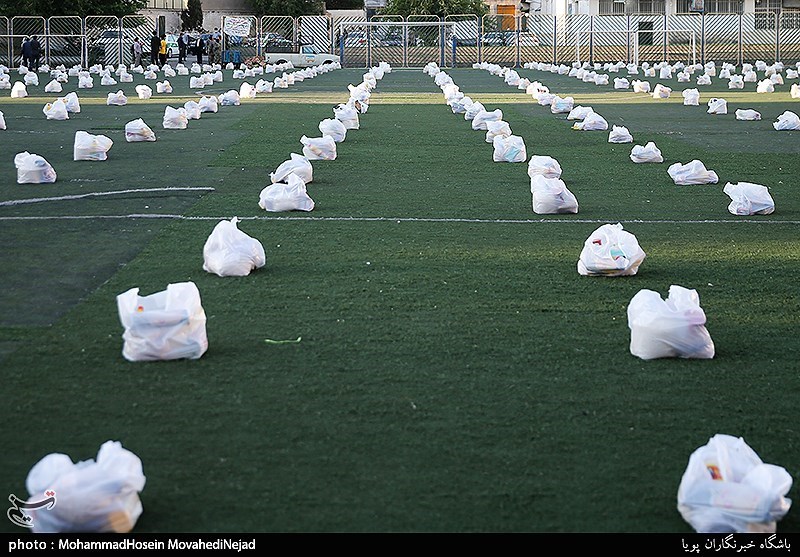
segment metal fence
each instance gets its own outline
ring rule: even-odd
[[[570,63],[575,62],[669,62],[704,63],[711,61],[738,64],[760,60],[794,64],[800,61],[800,11],[731,14],[686,14],[572,15],[560,17],[539,14],[474,16],[456,15],[440,19],[433,16],[376,16],[369,19],[316,16],[289,17],[285,16],[235,16],[250,20],[248,36],[223,35],[223,50],[236,53],[240,61],[276,49],[288,52],[298,44],[314,44],[323,52],[339,54],[344,67],[370,67],[384,61],[399,67],[421,67],[432,61],[443,67],[469,66],[485,61],[519,68],[526,62]],[[25,37],[37,35],[43,47],[41,62],[55,66],[131,63],[133,37],[143,40],[146,61],[152,32],[165,33],[163,18],[139,15],[122,17],[100,16],[55,16],[48,18],[33,16],[0,17],[0,64],[13,69],[21,63],[21,44]]]

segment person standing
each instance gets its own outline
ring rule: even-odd
[[[157,64],[158,60],[158,54],[160,49],[161,43],[160,39],[156,30],[154,30],[152,35],[150,39],[150,64],[152,65]]]
[[[202,65],[203,61],[203,53],[205,46],[204,41],[201,34],[197,39],[195,45],[196,52],[197,58],[197,63]]]
[[[219,46],[215,38],[213,36],[209,38],[207,51],[208,55],[208,64],[215,64],[216,62]]]
[[[178,59],[178,63],[186,63],[186,58],[189,39],[188,33],[185,31],[183,31],[180,36],[178,42],[179,52]]]
[[[31,63],[31,41],[30,37],[25,37],[22,43],[22,66],[30,69]]]
[[[159,65],[163,68],[167,63],[167,48],[166,35],[162,34],[160,40],[158,53],[159,55]]]
[[[133,50],[133,56],[134,58],[133,63],[134,67],[141,66],[142,52],[142,45],[139,38],[136,37],[132,46]]]
[[[31,53],[31,64],[33,71],[38,71],[40,61],[41,53],[41,45],[38,39],[38,36],[34,35],[30,43]]]

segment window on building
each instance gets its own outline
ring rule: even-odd
[[[625,15],[625,4],[624,0],[600,0],[598,10],[599,15]]]
[[[665,0],[638,0],[638,13],[665,14]]]
[[[705,0],[703,3],[703,12],[708,13],[728,13],[743,14],[743,0]],[[686,13],[698,11],[693,7],[696,7],[696,1],[690,0],[678,0],[676,8],[678,13]]]

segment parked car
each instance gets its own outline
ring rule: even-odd
[[[521,31],[518,36],[519,45],[522,47],[529,46],[541,46],[538,38],[534,33],[530,32]]]
[[[452,48],[454,46],[465,46],[476,47],[478,43],[477,37],[461,37],[456,35],[451,37],[448,40],[448,47]]]
[[[349,47],[366,47],[368,43],[368,35],[366,31],[358,30],[347,31],[344,35],[344,46]]]
[[[506,46],[514,44],[515,34],[513,31],[503,31],[499,32],[489,32],[484,34],[481,39],[481,44],[489,46]]]
[[[387,34],[384,38],[380,40],[380,46],[388,46],[403,47],[403,35],[395,33],[393,34]]]

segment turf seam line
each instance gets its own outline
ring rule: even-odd
[[[147,193],[163,191],[215,191],[214,187],[164,187],[162,188],[130,189],[106,192],[93,192],[82,194],[52,197],[21,199],[4,201],[0,202],[0,206],[10,206],[50,201],[55,201],[72,200],[93,197],[116,195],[135,193]]]
[[[288,222],[297,221],[344,222],[397,222],[455,223],[478,224],[540,224],[544,223],[565,224],[591,224],[615,222],[641,224],[735,224],[739,223],[756,224],[799,225],[800,221],[794,220],[722,219],[671,220],[661,219],[648,220],[644,219],[567,219],[552,218],[546,219],[489,219],[443,218],[387,217],[291,217],[248,216],[236,218],[242,221],[248,220],[277,221]],[[228,216],[190,216],[174,214],[153,214],[101,215],[78,215],[68,216],[64,215],[46,216],[0,216],[0,221],[74,220],[135,219],[163,219],[207,221],[230,220]]]

